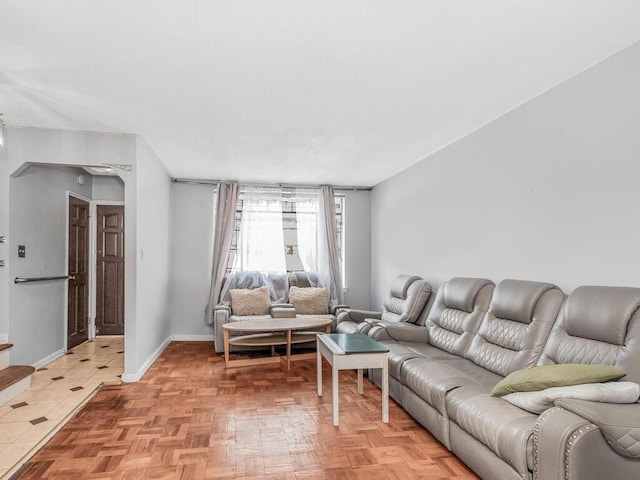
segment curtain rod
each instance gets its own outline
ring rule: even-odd
[[[261,187],[272,187],[297,188],[295,187],[304,188],[316,188],[322,185],[304,184],[263,184],[247,182],[238,182],[242,185],[249,185]],[[174,178],[171,180],[175,183],[199,184],[206,185],[214,185],[221,182],[221,180],[200,179],[178,178]],[[334,190],[359,190],[370,191],[374,187],[358,186],[352,186],[334,185]]]

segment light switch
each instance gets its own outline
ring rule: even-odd
[[[21,258],[25,258],[26,254],[26,247],[23,245],[18,245],[18,257]]]

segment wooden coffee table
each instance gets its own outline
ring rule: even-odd
[[[315,353],[291,355],[291,345],[310,342],[315,342],[318,333],[317,329],[324,328],[326,333],[330,332],[332,320],[325,318],[274,318],[270,319],[261,319],[242,321],[224,324],[223,328],[225,363],[226,368],[259,364],[278,363],[284,359],[274,351],[276,345],[286,345],[286,363],[289,370],[291,360],[315,359]],[[271,356],[248,359],[230,360],[229,355],[229,345],[256,346],[271,346]],[[248,334],[230,337],[230,332],[240,332]]]

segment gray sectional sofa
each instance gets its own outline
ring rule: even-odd
[[[435,297],[425,301],[424,311],[411,322],[400,322],[352,310],[342,311],[337,318],[337,330],[365,332],[390,348],[389,383],[391,397],[482,478],[489,480],[526,479],[559,480],[640,479],[640,403],[614,404],[572,399],[557,400],[551,407],[539,414],[524,410],[490,393],[494,386],[512,372],[536,366],[558,364],[602,364],[620,367],[626,374],[624,381],[640,383],[640,288],[581,286],[568,296],[553,284],[518,280],[505,280],[494,286],[490,279],[454,278],[440,286]],[[368,376],[380,386],[380,370],[370,370]]]

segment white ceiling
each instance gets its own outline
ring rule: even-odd
[[[374,185],[575,74],[640,39],[640,2],[636,0],[395,0],[270,0],[235,1],[195,0],[0,0],[0,109],[8,125],[140,134],[176,178],[238,179],[247,182],[328,183],[339,185]]]

